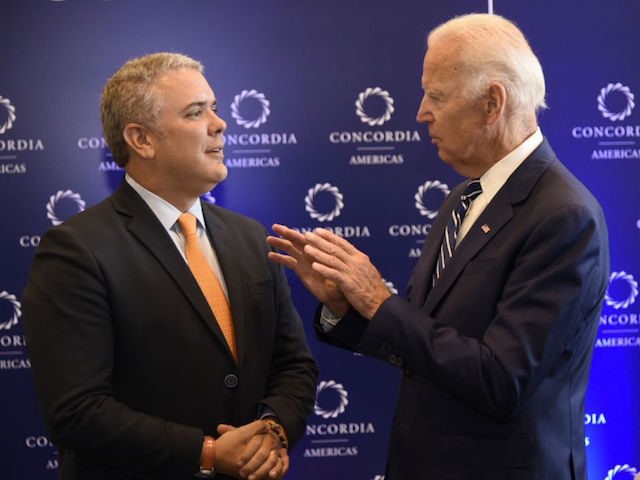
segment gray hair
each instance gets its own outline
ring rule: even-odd
[[[427,39],[427,46],[444,41],[451,42],[458,47],[460,67],[466,73],[469,82],[467,95],[472,98],[477,98],[485,93],[490,83],[496,81],[505,87],[509,101],[507,105],[507,114],[522,120],[547,107],[545,101],[545,82],[541,64],[522,33],[514,23],[498,15],[486,14],[468,14],[451,19],[432,30]]]
[[[120,167],[124,167],[129,159],[129,150],[123,135],[124,127],[129,123],[133,122],[152,128],[159,129],[159,116],[163,106],[163,100],[158,96],[154,86],[157,79],[168,72],[186,68],[196,70],[202,73],[205,69],[201,63],[187,56],[177,53],[160,52],[129,60],[108,80],[103,90],[100,110],[105,139],[111,150],[115,161]]]

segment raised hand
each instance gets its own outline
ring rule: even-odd
[[[329,308],[334,315],[341,317],[349,308],[349,303],[334,281],[328,279],[312,266],[314,259],[305,252],[307,241],[303,234],[280,224],[274,224],[271,229],[281,237],[267,236],[267,243],[280,252],[270,252],[268,256],[270,260],[293,270],[307,288],[318,300]]]
[[[303,255],[312,270],[327,282],[331,282],[336,285],[353,308],[366,318],[371,319],[379,307],[391,294],[377,269],[370,261],[369,257],[342,238],[325,229],[317,228],[313,233],[307,232],[304,236]]]

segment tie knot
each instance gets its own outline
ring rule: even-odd
[[[467,200],[472,201],[483,192],[479,179],[474,179],[469,181],[461,198],[463,201]]]
[[[180,215],[178,219],[178,222],[185,237],[192,235],[197,234],[196,224],[197,220],[195,215],[187,212]]]

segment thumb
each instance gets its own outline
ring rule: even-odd
[[[219,424],[217,427],[217,432],[221,435],[234,430],[237,428],[227,424]]]

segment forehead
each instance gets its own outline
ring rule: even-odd
[[[186,105],[193,102],[212,101],[215,99],[213,91],[205,78],[199,71],[188,68],[176,69],[163,74],[156,81],[154,85],[155,88],[167,103],[183,103]]]
[[[437,84],[442,84],[451,82],[459,79],[461,72],[458,59],[459,54],[455,48],[447,42],[438,42],[428,48],[424,58],[423,65],[422,81],[423,85],[433,86]]]

